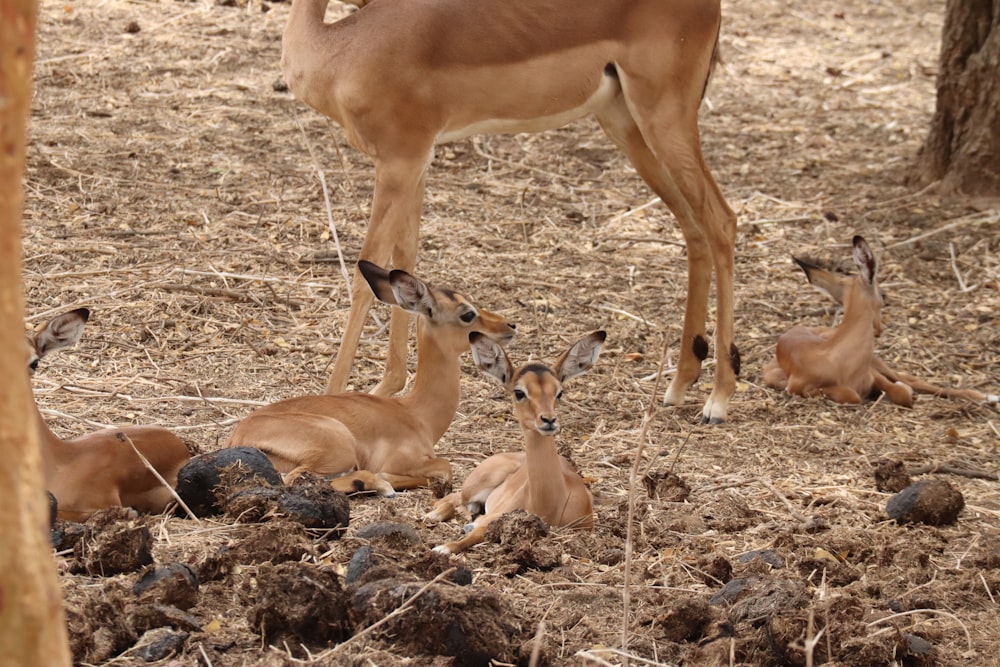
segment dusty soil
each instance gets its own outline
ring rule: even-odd
[[[996,214],[906,183],[931,115],[943,6],[934,2],[725,2],[723,56],[701,116],[706,157],[739,219],[737,329],[744,371],[725,426],[698,425],[712,363],[681,408],[656,408],[653,380],[666,342],[668,374],[675,358],[686,280],[682,239],[670,216],[591,121],[541,135],[479,138],[441,147],[430,171],[417,272],[430,281],[458,289],[520,324],[511,356],[549,358],[582,332],[606,327],[609,341],[597,368],[568,386],[560,441],[592,483],[597,519],[593,534],[546,531],[524,516],[466,555],[448,559],[428,549],[460,534],[461,520],[430,528],[418,520],[434,500],[430,491],[351,499],[348,530],[306,529],[271,506],[248,524],[223,516],[201,519],[102,514],[60,556],[75,658],[88,665],[446,665],[535,664],[999,665],[1000,482],[963,475],[913,474],[948,481],[964,502],[954,524],[896,523],[886,515],[886,502],[915,467],[950,463],[996,475],[1000,420],[995,408],[922,397],[910,411],[880,401],[853,408],[791,397],[763,387],[760,373],[778,335],[793,323],[829,324],[836,314],[788,259],[793,252],[849,269],[849,238],[860,232],[874,245],[888,302],[879,353],[894,366],[943,384],[999,390],[1000,224]],[[371,164],[347,146],[339,130],[276,87],[285,4],[68,0],[43,3],[28,161],[25,248],[29,324],[79,304],[94,311],[80,346],[49,358],[34,379],[36,397],[57,432],[69,436],[109,423],[157,423],[173,428],[198,452],[214,452],[236,421],[260,403],[322,389],[346,317],[347,295],[332,230],[350,263],[362,241],[372,186]],[[439,447],[460,480],[488,454],[519,448],[519,432],[497,387],[468,364],[460,412]],[[373,386],[381,371],[386,333],[372,321],[352,380],[359,390]],[[318,176],[323,173],[330,193],[329,217]]]

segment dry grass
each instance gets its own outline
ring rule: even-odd
[[[701,124],[707,159],[739,218],[737,332],[745,369],[725,427],[696,426],[712,365],[681,408],[656,410],[645,438],[641,469],[674,467],[694,491],[680,508],[640,500],[627,651],[652,661],[670,660],[646,618],[669,591],[705,592],[696,564],[709,553],[733,559],[752,548],[781,548],[792,559],[821,546],[882,587],[881,598],[899,597],[926,583],[954,618],[926,616],[945,664],[986,664],[996,656],[996,588],[968,587],[966,555],[997,539],[1000,498],[995,481],[954,478],[968,504],[957,527],[903,529],[887,522],[869,473],[878,459],[895,456],[910,465],[956,461],[995,472],[1000,420],[994,409],[923,398],[909,411],[881,402],[853,408],[790,398],[762,387],[759,375],[777,336],[794,322],[830,323],[833,311],[788,261],[792,252],[849,267],[849,239],[860,232],[874,244],[889,305],[879,353],[891,364],[936,382],[997,391],[1000,365],[1000,218],[996,210],[976,211],[905,184],[905,177],[930,120],[942,8],[938,3],[822,2],[811,4],[726,2],[722,66],[711,85]],[[339,131],[274,86],[286,6],[80,0],[43,3],[27,179],[25,276],[31,324],[78,304],[94,309],[90,328],[78,348],[47,360],[34,381],[36,397],[56,431],[67,436],[109,423],[157,423],[173,428],[197,450],[216,449],[233,424],[257,404],[323,388],[346,315],[348,292],[337,261],[315,164],[322,164],[331,194],[331,216],[348,262],[357,256],[372,189],[372,165],[346,145]],[[686,282],[683,243],[675,223],[591,121],[541,135],[479,138],[440,147],[429,176],[417,273],[430,281],[459,289],[520,324],[512,354],[548,358],[584,331],[606,327],[610,339],[598,367],[569,387],[562,439],[594,486],[598,517],[592,548],[620,547],[629,473],[664,341],[675,356]],[[579,651],[620,644],[622,567],[575,556],[564,569],[512,578],[494,576],[478,551],[468,557],[481,582],[497,586],[528,619],[545,620],[560,665]],[[439,447],[461,478],[486,454],[519,447],[519,436],[500,391],[468,364],[460,413]],[[352,507],[356,524],[389,517],[414,522],[430,502],[428,493],[408,493],[393,501],[361,500]],[[367,331],[352,381],[363,390],[379,378],[386,334],[375,322]],[[160,525],[160,536],[184,550],[207,544],[203,528],[173,519]],[[833,529],[809,537],[796,532],[799,515],[824,519]],[[901,555],[886,567],[858,555],[863,545]],[[425,530],[430,545],[455,535],[457,524]],[[925,551],[927,580],[914,581],[914,551]],[[744,517],[747,525],[727,531],[724,517]],[[573,622],[573,606],[589,606],[589,614]],[[808,579],[820,595],[821,572]]]

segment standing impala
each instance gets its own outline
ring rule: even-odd
[[[501,316],[477,307],[465,296],[449,289],[435,288],[401,270],[387,271],[363,259],[357,268],[380,300],[417,315],[417,368],[411,391],[402,397],[383,397],[362,393],[349,393],[294,397],[260,408],[240,422],[227,442],[226,447],[250,446],[262,450],[289,481],[305,470],[334,477],[332,487],[344,492],[371,490],[390,496],[397,490],[424,487],[435,481],[451,482],[451,467],[448,461],[435,455],[434,446],[451,424],[460,399],[460,356],[469,349],[469,332],[477,332],[504,344],[513,337],[516,329]]]
[[[36,420],[41,446],[46,488],[57,498],[59,518],[81,522],[98,510],[120,505],[132,507],[145,512],[160,513],[173,501],[173,494],[146,466],[134,450],[139,451],[171,488],[176,486],[178,472],[189,460],[190,454],[186,445],[167,429],[155,426],[133,426],[105,429],[70,440],[61,440],[48,427],[36,406]],[[29,349],[28,366],[30,373],[35,371],[41,358],[51,351],[74,345],[80,338],[90,310],[81,308],[60,315],[46,323],[27,341]]]
[[[375,0],[333,25],[323,22],[328,0],[294,0],[283,36],[281,65],[287,83],[297,97],[342,126],[350,143],[375,161],[375,185],[369,225],[360,257],[410,271],[415,263],[426,170],[432,158],[434,145],[482,133],[535,132],[558,127],[592,113],[611,140],[627,155],[639,174],[675,215],[687,245],[688,277],[687,301],[677,372],[664,395],[667,404],[680,405],[707,355],[706,318],[713,271],[717,282],[716,366],[714,387],[702,411],[703,422],[724,422],[739,369],[739,354],[733,343],[735,217],[702,158],[697,113],[715,60],[721,16],[719,0]],[[356,274],[348,319],[327,391],[332,394],[345,388],[372,297]],[[385,374],[373,393],[385,396],[401,389],[405,380],[407,315],[396,310],[391,317],[389,350]]]
[[[957,399],[996,403],[999,397],[972,390],[942,388],[908,374],[894,371],[874,353],[875,340],[882,332],[881,310],[883,302],[876,281],[876,262],[870,247],[860,235],[853,238],[854,260],[860,272],[855,276],[839,275],[819,268],[797,258],[793,258],[805,273],[810,283],[824,290],[845,307],[841,324],[837,328],[796,326],[778,338],[776,357],[763,368],[766,385],[806,397],[825,396],[839,403],[859,403],[877,390],[885,393],[892,403],[912,408],[915,392]]]
[[[483,541],[489,524],[504,514],[519,509],[535,514],[550,526],[567,526],[589,530],[593,527],[592,497],[590,491],[570,462],[557,453],[555,436],[559,429],[556,412],[564,381],[587,371],[596,362],[607,333],[597,330],[578,341],[560,356],[551,368],[535,362],[515,370],[503,349],[484,337],[473,334],[470,338],[475,362],[481,369],[501,382],[512,397],[514,410],[524,436],[524,452],[495,454],[482,462],[468,477],[460,490],[441,499],[423,519],[433,522],[449,520],[463,504],[475,518],[464,538],[438,546],[435,550],[447,554],[459,553]]]

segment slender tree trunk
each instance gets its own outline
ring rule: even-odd
[[[1000,0],[947,0],[937,85],[937,106],[928,137],[918,156],[917,179],[923,183],[941,180],[943,191],[978,196],[1000,196]]]
[[[26,363],[22,269],[21,230],[26,127],[31,98],[37,0],[0,0],[0,663],[5,667],[61,667],[71,665],[60,592],[48,536],[48,506],[43,489],[41,462]]]

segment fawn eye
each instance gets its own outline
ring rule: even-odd
[[[525,399],[526,395],[524,391],[520,389],[516,389],[513,391],[513,395],[516,401],[521,401]]]
[[[477,314],[474,310],[470,310],[463,313],[459,316],[460,320],[465,323],[470,323],[476,318]]]
[[[556,399],[559,400],[561,400],[563,396],[563,390],[560,390],[556,395]]]
[[[33,358],[28,365],[31,372],[35,372],[39,366],[40,360],[37,358]]]

